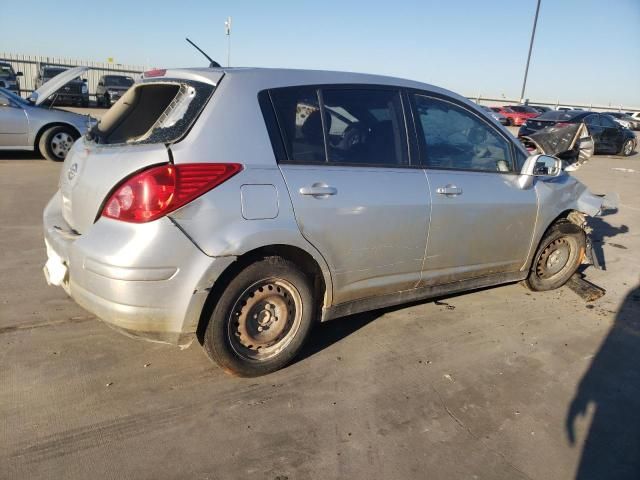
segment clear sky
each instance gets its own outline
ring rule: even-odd
[[[223,65],[227,62],[224,22],[228,14],[233,17],[231,60],[232,66],[268,66],[343,70],[386,74],[428,82],[471,96],[519,98],[536,0],[385,0],[381,1],[317,0],[313,1],[203,0],[102,0],[61,0],[19,1],[1,0],[0,52],[49,55],[103,61],[112,56],[116,62],[150,66],[204,66],[207,62],[183,40],[187,35]],[[526,95],[537,101],[586,102],[640,107],[640,0],[542,0]]]

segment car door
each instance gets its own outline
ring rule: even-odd
[[[381,88],[354,87],[299,87],[271,90],[271,97],[285,145],[286,158],[278,160],[285,179],[301,233],[322,254],[330,268],[334,290],[334,304],[415,288],[420,278],[426,243],[430,205],[430,195],[426,177],[420,165],[412,165],[408,151],[406,123],[399,89]]]
[[[607,115],[599,115],[601,124],[603,129],[601,136],[607,149],[606,153],[617,154],[622,147],[622,140],[623,138],[622,129],[620,125]]]
[[[428,241],[423,268],[421,285],[432,285],[452,282],[494,274],[519,271],[525,263],[531,245],[537,212],[537,199],[534,189],[522,190],[517,183],[519,167],[514,160],[515,147],[505,133],[499,130],[479,113],[470,107],[448,97],[430,95],[426,93],[414,92],[411,96],[422,155],[432,194],[432,207]]]
[[[587,126],[587,128],[594,141],[595,151],[600,152],[607,152],[610,148],[606,142],[606,137],[603,136],[604,129],[601,123],[600,119],[600,115],[594,113],[589,115],[584,118],[584,121]]]
[[[10,148],[21,147],[26,147],[28,138],[28,120],[25,110],[13,102],[7,96],[0,94],[0,147]]]

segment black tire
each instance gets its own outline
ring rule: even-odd
[[[291,262],[280,257],[267,257],[248,266],[235,277],[224,290],[217,302],[205,331],[203,345],[209,357],[229,373],[244,377],[253,377],[267,374],[287,366],[299,352],[309,334],[316,312],[310,279]]]
[[[623,144],[620,152],[619,155],[626,156],[630,156],[633,154],[634,148],[634,140],[632,139],[627,139]]]
[[[541,241],[533,261],[529,275],[524,282],[525,286],[533,291],[545,291],[559,288],[565,284],[577,270],[583,260],[586,249],[586,239],[584,231],[577,226],[567,221],[561,221],[551,226],[549,230]]]
[[[64,160],[68,151],[73,143],[79,136],[78,132],[70,126],[55,126],[46,130],[40,137],[38,145],[39,151],[46,159],[59,162]]]

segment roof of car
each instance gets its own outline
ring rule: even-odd
[[[168,69],[166,74],[167,78],[173,75],[180,76],[180,73],[206,77],[216,82],[222,72],[231,77],[242,78],[259,82],[265,89],[299,85],[344,84],[360,84],[383,85],[420,89],[443,94],[457,98],[469,103],[468,99],[448,90],[421,82],[395,77],[362,73],[334,71],[274,68],[242,67],[222,68],[190,68]]]

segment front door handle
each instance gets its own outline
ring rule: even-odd
[[[338,190],[334,187],[323,184],[316,183],[311,186],[303,187],[299,189],[299,193],[302,195],[316,196],[323,197],[321,196],[336,195]]]
[[[461,188],[451,184],[445,185],[447,186],[437,188],[436,191],[438,194],[448,196],[454,196],[461,195],[463,192]]]

